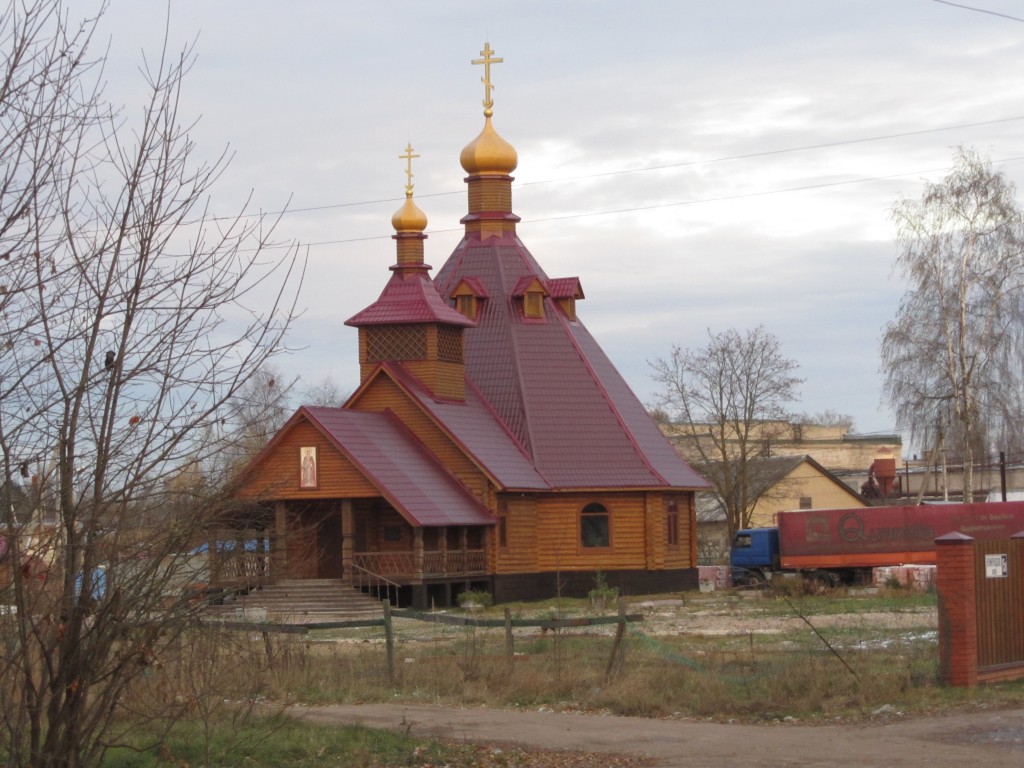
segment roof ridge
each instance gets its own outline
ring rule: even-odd
[[[381,364],[381,368],[389,375],[394,383],[404,392],[415,407],[468,457],[477,466],[497,485],[498,479],[494,472],[479,460],[474,452],[470,450],[468,446],[454,434],[446,424],[422,406],[418,399],[408,392],[409,384],[403,379],[407,377],[417,384],[422,384],[411,372],[396,366],[391,366],[386,362]],[[423,386],[423,392],[438,404],[454,404],[454,401],[448,401],[438,400],[428,388]]]
[[[513,366],[517,383],[516,391],[521,409],[524,426],[524,434],[529,444],[523,447],[528,451],[528,456],[535,469],[539,471],[537,457],[535,452],[537,444],[533,431],[533,420],[531,409],[527,407],[523,366],[517,364]],[[514,304],[506,302],[505,311],[509,313],[508,334],[512,357],[517,362],[520,358],[521,350],[517,333],[512,328],[513,322],[517,319],[511,315],[516,311]],[[499,268],[497,272],[503,296],[511,297],[511,292],[507,290],[505,271],[502,267],[500,258],[498,260]],[[525,247],[516,251],[517,255],[522,263],[529,267],[529,263],[521,256]]]
[[[415,407],[468,457],[472,463],[491,479],[495,486],[502,486],[498,473],[452,431],[448,424],[422,405],[421,401],[409,391],[410,386],[418,386],[426,397],[439,405],[466,405],[455,401],[438,398],[411,372],[400,366],[382,362],[374,373],[378,375],[387,375],[396,386],[406,394]],[[536,467],[532,457],[526,450],[468,376],[464,377],[470,389],[503,433],[509,437],[518,451],[548,487],[552,487],[551,481]]]
[[[509,428],[505,422],[493,407],[489,400],[486,398],[473,381],[467,376],[465,377],[468,387],[479,400],[486,411],[491,414],[504,433],[507,434],[517,448],[521,453],[533,466],[534,470],[548,485],[553,487],[550,481],[540,467],[538,467],[532,455],[513,432]]]

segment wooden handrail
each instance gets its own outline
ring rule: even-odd
[[[353,586],[361,590],[365,587],[368,591],[373,588],[378,598],[382,598],[382,591],[388,602],[392,602],[392,590],[395,604],[397,603],[400,585],[353,562],[349,566],[353,574],[352,580]]]

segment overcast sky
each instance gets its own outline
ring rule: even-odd
[[[1024,23],[995,14],[1024,18],[1022,0],[969,0],[988,14],[932,0],[662,0],[589,0],[341,2],[337,0],[171,0],[170,38],[173,49],[195,39],[198,59],[184,86],[184,114],[200,118],[192,134],[202,156],[213,157],[229,145],[234,158],[212,201],[216,213],[234,211],[252,191],[253,208],[274,212],[288,205],[277,236],[308,245],[309,267],[300,303],[306,312],[288,337],[294,350],[278,366],[312,384],[329,376],[346,392],[358,384],[356,333],[342,322],[377,298],[395,258],[389,218],[403,199],[404,162],[397,158],[409,141],[421,158],[414,164],[416,200],[429,219],[426,259],[438,269],[460,239],[466,196],[458,153],[483,127],[481,69],[470,65],[487,40],[504,63],[493,67],[496,130],[519,151],[512,198],[520,237],[551,277],[579,276],[586,295],[578,314],[644,402],[656,399],[648,361],[707,341],[707,332],[763,325],[777,336],[805,379],[795,410],[813,413],[829,409],[851,414],[859,432],[892,432],[896,419],[882,401],[877,349],[882,330],[897,308],[904,286],[890,270],[896,253],[888,210],[899,196],[918,197],[925,179],[941,179],[958,145],[974,146],[1020,185],[1024,176]],[[128,104],[138,95],[140,52],[158,50],[168,7],[164,0],[113,0],[101,31],[110,38],[109,95]]]

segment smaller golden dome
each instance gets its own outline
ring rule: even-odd
[[[420,233],[424,231],[427,225],[427,217],[414,203],[411,194],[407,194],[406,200],[403,205],[392,217],[392,224],[396,232],[401,233]]]
[[[483,130],[473,141],[462,150],[459,161],[467,173],[474,176],[485,175],[509,175],[518,165],[518,156],[513,146],[499,136],[492,126],[490,117],[488,114]]]

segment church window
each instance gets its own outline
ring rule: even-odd
[[[610,522],[608,510],[600,503],[590,503],[583,508],[580,515],[580,543],[583,548],[606,548],[610,546]]]
[[[509,515],[508,504],[506,500],[502,499],[498,503],[498,511],[497,539],[499,549],[503,550],[507,550],[508,546],[508,521]]]
[[[679,518],[678,499],[673,497],[666,500],[666,544],[673,548],[678,547],[680,539],[679,532]]]

